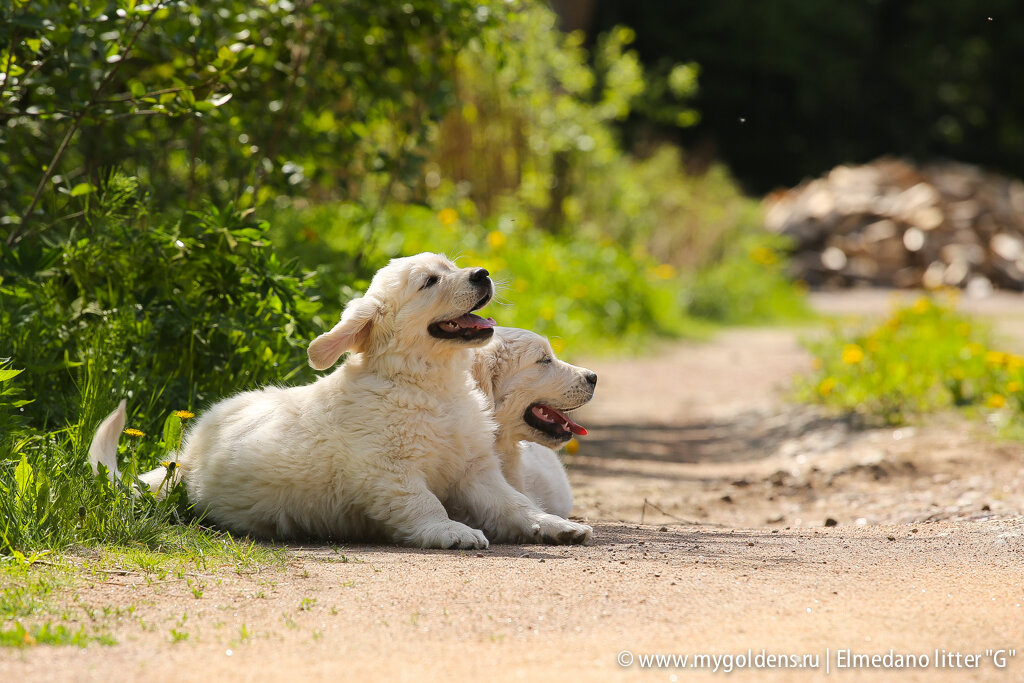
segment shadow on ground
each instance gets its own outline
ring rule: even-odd
[[[856,416],[828,416],[811,409],[796,407],[782,413],[769,415],[758,412],[745,412],[727,419],[698,421],[683,424],[629,423],[599,425],[591,429],[586,441],[586,457],[600,460],[614,459],[674,463],[722,463],[752,461],[768,457],[775,453],[786,443],[811,435],[834,446],[841,445],[861,426]],[[577,462],[574,467],[581,470],[598,467]]]

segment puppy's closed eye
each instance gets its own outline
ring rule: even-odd
[[[550,364],[553,362],[551,357],[546,355],[536,362],[539,364]]]
[[[432,287],[438,283],[440,278],[436,275],[430,275],[424,282],[420,289],[421,290]]]

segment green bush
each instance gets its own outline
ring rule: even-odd
[[[696,272],[691,281],[688,309],[693,316],[724,324],[758,324],[805,320],[810,317],[802,291],[789,280],[783,271],[787,242],[784,238],[759,231],[751,231],[745,234],[734,235],[735,242],[723,244],[724,254]]]
[[[42,231],[74,214],[78,199],[91,192],[113,166],[142,179],[161,213],[200,208],[204,201],[244,207],[287,196],[356,196],[395,184],[412,184],[435,124],[453,103],[453,62],[458,51],[484,28],[515,12],[501,0],[411,0],[401,3],[355,0],[328,3],[230,0],[137,3],[133,0],[16,0],[0,5],[0,122],[4,122],[0,151],[0,228],[18,236]]]
[[[29,241],[3,253],[4,270],[0,280],[0,329],[4,330],[0,352],[26,371],[19,378],[27,395],[38,399],[22,407],[29,424],[38,428],[60,426],[75,417],[85,385],[92,380],[97,387],[95,420],[127,394],[134,410],[194,407],[237,390],[283,380],[305,370],[304,346],[319,328],[312,318],[318,307],[305,278],[279,259],[267,242],[267,225],[241,213],[208,207],[166,225],[148,216],[136,181],[116,174],[109,179],[86,218],[59,239]]]
[[[970,408],[1001,412],[1010,421],[1018,421],[1024,410],[1024,358],[992,349],[988,331],[950,306],[922,296],[911,306],[898,309],[884,322],[864,331],[835,330],[832,336],[809,345],[816,358],[816,371],[799,384],[799,393],[806,400],[820,403],[840,411],[861,414],[870,421],[898,424],[915,415],[947,408]]]
[[[697,91],[695,64],[677,64],[658,77],[645,73],[635,53],[627,49],[634,37],[630,29],[618,26],[598,39],[590,57],[583,48],[582,35],[553,31],[553,16],[545,8],[530,5],[508,22],[487,27],[478,41],[471,41],[456,61],[461,105],[444,118],[440,131],[440,146],[425,169],[424,185],[431,188],[428,205],[457,207],[466,240],[453,248],[489,255],[483,236],[497,234],[513,245],[535,250],[521,258],[511,276],[542,287],[508,295],[523,312],[512,316],[526,325],[592,345],[596,339],[634,345],[639,329],[646,326],[656,335],[695,329],[691,316],[722,322],[760,322],[804,316],[804,305],[778,264],[779,240],[763,232],[759,204],[743,195],[720,165],[699,176],[686,173],[679,150],[663,145],[642,160],[623,153],[614,125],[637,107],[687,126],[698,119],[687,104]],[[534,305],[533,297],[571,301],[577,318],[552,322],[536,314],[553,310],[551,305]],[[538,266],[538,254],[565,251],[563,282],[552,282]],[[443,236],[419,244],[452,243]],[[548,244],[535,232],[558,236]],[[512,247],[496,255],[506,263]],[[596,244],[607,256],[593,259]],[[387,243],[395,230],[385,227]],[[561,312],[570,308],[564,303],[553,308]]]
[[[306,211],[281,213],[273,222],[275,238],[286,252],[300,254],[308,262],[321,264],[317,275],[327,319],[329,307],[352,296],[350,275],[358,266],[365,278],[392,257],[424,251],[442,252],[459,259],[460,264],[487,267],[497,284],[497,296],[486,312],[503,325],[528,328],[555,338],[556,351],[565,345],[570,351],[630,348],[659,336],[669,337],[696,331],[699,325],[688,316],[682,283],[676,269],[653,260],[639,249],[631,252],[607,238],[599,242],[552,235],[531,225],[529,214],[506,214],[479,224],[467,217],[475,212],[471,203],[464,201],[464,212],[448,207],[436,212],[425,207],[397,206],[378,215],[369,238],[350,223],[360,213],[347,205],[323,205]],[[353,253],[362,254],[358,265],[354,266]]]

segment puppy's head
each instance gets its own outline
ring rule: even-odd
[[[376,273],[364,295],[349,302],[344,309],[340,322],[330,331],[316,338],[308,347],[309,364],[320,371],[329,368],[347,351],[356,351],[372,356],[395,352],[408,356],[441,357],[458,349],[479,346],[487,342],[493,334],[494,321],[472,314],[489,302],[495,292],[488,272],[482,268],[459,268],[443,255],[423,253],[415,256],[394,259]]]
[[[585,368],[575,366],[557,359],[548,341],[535,333],[520,329],[497,327],[491,341],[475,352],[473,373],[477,383],[490,400],[499,429],[499,439],[528,440],[557,448],[576,435],[586,434],[586,430],[565,414],[582,406],[592,399],[597,380],[596,374]]]

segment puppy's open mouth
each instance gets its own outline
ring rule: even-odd
[[[588,433],[586,429],[572,420],[563,412],[550,406],[540,403],[535,403],[528,407],[523,416],[524,421],[535,429],[557,440],[569,440],[574,435],[584,435]]]
[[[428,327],[428,333],[435,338],[447,340],[472,341],[484,340],[490,338],[493,334],[496,323],[492,318],[483,318],[470,312],[455,318],[431,323]],[[487,304],[491,298],[490,292],[484,295],[470,311],[478,310]]]

